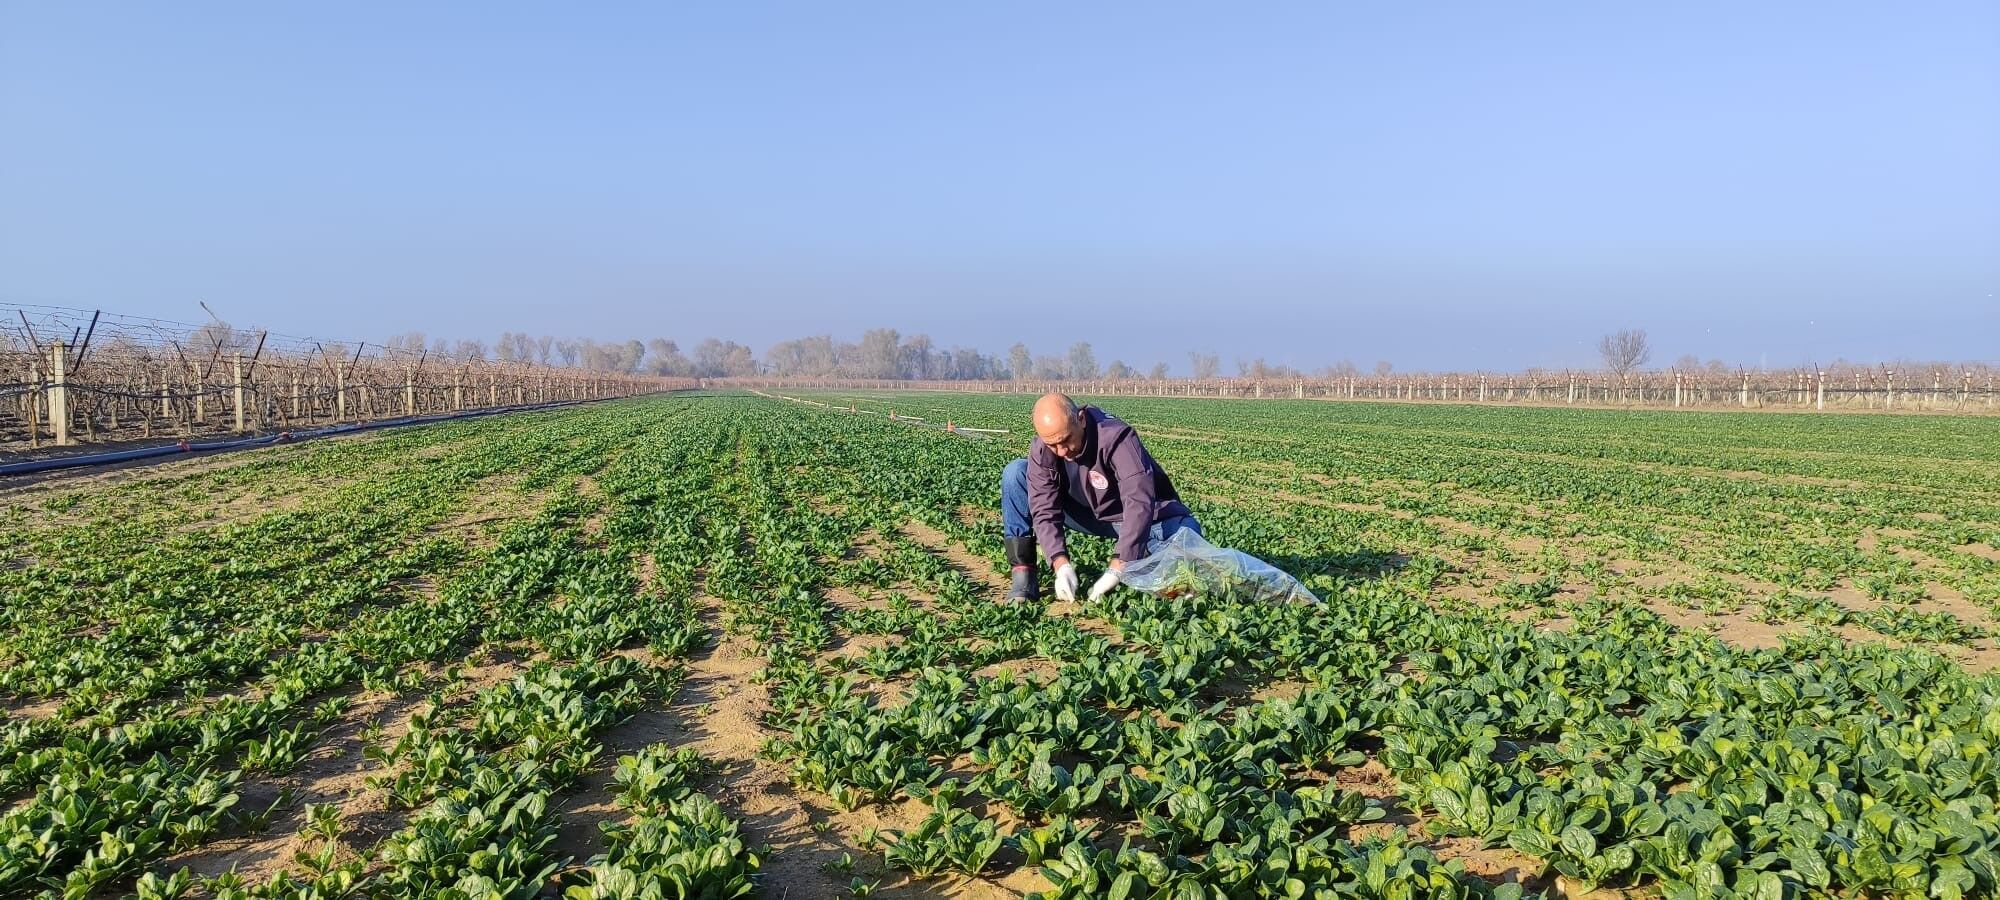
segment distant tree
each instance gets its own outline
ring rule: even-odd
[[[737,377],[757,374],[756,360],[747,346],[711,337],[703,340],[696,348],[693,355],[695,374],[705,377]]]
[[[1635,368],[1642,366],[1651,359],[1651,350],[1646,331],[1633,329],[1620,331],[1606,335],[1600,340],[1599,350],[1607,369],[1623,381]]]
[[[944,350],[926,334],[903,336],[894,329],[882,328],[867,331],[859,344],[837,342],[828,334],[780,341],[768,347],[763,362],[769,372],[784,377],[821,377],[839,375],[856,377],[931,380],[985,380],[1009,377],[1036,377],[1036,361],[1022,344],[1016,344],[1012,354],[1018,357],[1011,368],[998,357],[985,355],[976,348],[959,346]],[[1048,377],[1063,378],[1069,375],[1068,360],[1056,359]],[[700,364],[707,360],[698,360],[689,370],[709,371]]]
[[[1291,379],[1300,375],[1297,370],[1288,365],[1268,363],[1264,358],[1260,357],[1246,362],[1239,360],[1238,364],[1240,377],[1262,380]]]
[[[1190,352],[1190,364],[1192,377],[1198,380],[1207,380],[1214,379],[1219,371],[1219,359],[1216,354],[1210,353]]]
[[[764,362],[772,373],[787,377],[823,377],[834,373],[836,366],[834,345],[830,336],[822,335],[778,342],[766,351]]]
[[[858,361],[861,375],[868,378],[893,379],[903,377],[903,362],[900,333],[892,328],[877,328],[865,331],[859,349],[860,357]]]
[[[453,347],[452,357],[462,361],[483,361],[487,355],[487,348],[483,342],[475,340],[458,340]]]
[[[389,350],[413,353],[420,353],[426,350],[427,344],[427,337],[422,331],[413,331],[393,336],[382,342],[382,346]]]
[[[997,359],[983,355],[973,348],[955,347],[949,353],[950,365],[946,377],[959,380],[981,380],[994,378],[1000,375]]]
[[[1107,380],[1122,381],[1134,378],[1138,373],[1121,360],[1115,360],[1105,369],[1104,376]]]
[[[1148,376],[1150,380],[1157,381],[1165,381],[1169,376],[1169,368],[1168,364],[1162,361],[1154,364]]]
[[[525,333],[504,332],[494,346],[494,355],[500,362],[515,363],[530,363],[536,360],[534,339]]]
[[[552,336],[543,335],[535,339],[534,344],[535,351],[533,360],[542,365],[550,365],[555,357],[553,351],[555,340]]]
[[[804,360],[804,348],[801,342],[796,340],[785,340],[777,343],[768,348],[764,356],[764,362],[771,373],[783,377],[798,377],[807,375]]]
[[[677,376],[684,377],[692,373],[692,363],[682,354],[676,342],[662,338],[654,338],[647,343],[646,371],[657,376]]]
[[[239,346],[240,339],[238,333],[231,325],[218,319],[208,322],[197,328],[191,338],[188,353],[191,357],[198,357],[197,364],[206,365],[209,359],[227,355]]]
[[[726,374],[728,348],[724,341],[710,336],[697,344],[692,356],[694,374],[703,377],[720,377]]]
[[[1625,401],[1627,384],[1631,371],[1645,364],[1650,358],[1651,351],[1645,330],[1629,329],[1606,335],[1600,340],[1599,349],[1606,366],[1619,379],[1619,398],[1621,402]]]
[[[919,333],[911,336],[902,342],[900,370],[901,377],[922,380],[932,379],[938,377],[937,366],[932,341],[928,335]]]
[[[1390,361],[1384,360],[1380,360],[1375,363],[1373,370],[1375,377],[1381,378],[1390,375],[1393,371],[1393,365]]]
[[[836,364],[835,371],[842,375],[851,377],[860,375],[860,361],[861,353],[859,343],[843,341],[837,343],[834,348]]]
[[[585,347],[584,342],[570,339],[553,339],[555,356],[563,367],[575,367],[582,357]]]
[[[820,335],[779,342],[766,351],[764,362],[773,373],[787,377],[823,377],[835,374],[839,366],[838,351],[830,335]]]
[[[725,371],[730,376],[745,376],[757,374],[758,365],[751,349],[746,345],[727,341],[725,360]]]
[[[839,366],[839,355],[837,346],[830,335],[819,335],[799,339],[801,357],[800,361],[804,371],[812,376],[823,377],[835,374]]]
[[[1099,373],[1093,350],[1088,342],[1078,342],[1069,349],[1067,359],[1067,375],[1071,380],[1085,381],[1097,378]]]
[[[1041,355],[1034,358],[1033,368],[1034,378],[1042,380],[1063,380],[1066,376],[1067,370],[1064,358],[1051,355]]]
[[[647,346],[639,340],[630,339],[623,342],[592,345],[592,361],[589,368],[599,371],[625,374],[636,373],[642,370]]]
[[[1009,370],[1011,377],[1017,380],[1026,379],[1032,375],[1034,366],[1033,358],[1028,347],[1023,343],[1018,342],[1009,349]]]

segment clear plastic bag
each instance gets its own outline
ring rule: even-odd
[[[1120,582],[1142,592],[1170,598],[1192,594],[1271,602],[1292,602],[1319,603],[1319,599],[1291,575],[1246,553],[1213,545],[1191,529],[1182,528],[1166,539],[1150,541],[1148,557],[1124,566]]]

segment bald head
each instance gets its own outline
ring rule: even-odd
[[[1051,450],[1064,459],[1073,457],[1082,450],[1083,428],[1082,418],[1076,404],[1064,394],[1051,393],[1043,396],[1036,402],[1033,412],[1033,422],[1036,433]]]

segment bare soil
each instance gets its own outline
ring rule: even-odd
[[[1994,562],[2000,562],[2000,548],[1981,543],[1973,543],[1958,546],[1957,550]]]
[[[341,809],[343,858],[357,857],[403,825],[411,812],[391,808],[386,792],[367,786],[369,776],[386,773],[365,757],[367,725],[382,722],[379,740],[391,745],[408,732],[411,717],[424,702],[420,692],[405,696],[373,695],[361,698],[318,738],[312,751],[293,772],[280,776],[252,776],[246,779],[236,813],[261,812],[282,796],[288,799],[272,816],[269,828],[259,833],[225,832],[224,836],[169,858],[162,866],[168,872],[183,866],[209,877],[233,870],[254,883],[264,883],[281,871],[300,873],[294,854],[315,849],[317,839],[303,835],[306,805],[330,803]]]
[[[941,557],[968,578],[997,590],[1005,590],[1009,585],[1008,580],[995,571],[993,563],[987,559],[971,552],[942,532],[924,523],[912,520],[903,524],[902,531],[908,536],[922,544],[933,553]]]
[[[539,509],[548,497],[550,490],[524,491],[519,486],[524,477],[518,473],[505,473],[481,479],[476,488],[465,493],[462,506],[452,517],[431,527],[428,534],[454,538],[473,548],[489,548],[496,543],[499,531],[507,523],[520,520],[524,512]]]
[[[4,712],[7,717],[21,718],[35,720],[51,718],[61,706],[63,702],[61,698],[48,698],[37,700],[30,700],[23,698],[8,697],[0,700],[0,712]]]
[[[776,734],[762,723],[768,711],[768,693],[752,679],[765,665],[747,638],[727,634],[717,644],[694,655],[689,662],[689,677],[670,709],[657,719],[658,738],[693,749],[719,767],[703,788],[741,823],[750,842],[769,849],[760,875],[765,895],[823,900],[845,896],[850,876],[836,871],[833,865],[846,856],[856,861],[855,874],[884,882],[884,896],[965,896],[932,884],[914,883],[879,869],[880,853],[862,849],[857,839],[866,828],[913,828],[928,809],[915,801],[848,811],[836,810],[828,799],[792,785],[783,766],[757,756],[765,741]],[[712,625],[721,618],[714,599],[702,597],[703,619]]]

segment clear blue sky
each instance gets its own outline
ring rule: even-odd
[[[198,320],[198,298],[239,323],[342,338],[411,331],[482,339],[510,329],[604,338],[730,336],[761,349],[782,337],[886,325],[997,351],[1020,339],[1042,353],[1090,339],[1102,361],[1185,363],[1191,348],[1311,367],[1329,361],[1499,368],[1592,363],[1595,337],[1618,326],[1648,327],[1662,364],[1685,352],[1746,363],[1907,357],[2000,359],[2000,3],[1980,2],[1262,4],[670,3],[633,4],[0,2],[0,298]]]

